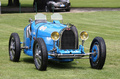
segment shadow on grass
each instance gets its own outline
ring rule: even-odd
[[[34,61],[32,57],[30,58],[23,58],[23,62],[30,63],[30,64],[34,64]]]
[[[48,65],[47,66],[51,68],[58,69],[87,69],[85,68],[80,66],[78,67],[77,63],[73,61],[74,62],[60,62],[49,60],[48,61]],[[23,62],[31,64],[34,64],[34,62],[33,58],[23,58]]]
[[[48,67],[50,67],[56,69],[86,69],[84,67],[80,67],[80,65],[78,68],[77,63],[73,62],[58,62],[50,60],[48,62]]]

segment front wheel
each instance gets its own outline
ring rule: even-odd
[[[46,46],[44,40],[41,38],[37,38],[34,43],[33,52],[34,63],[36,68],[37,69],[42,71],[47,69],[48,55]]]
[[[95,54],[91,54],[90,57],[90,64],[92,68],[97,69],[102,69],[104,65],[106,57],[106,47],[104,39],[100,37],[95,37],[97,38],[94,38],[91,44],[90,48],[90,52]]]
[[[70,12],[70,8],[64,9],[66,10],[66,12]]]

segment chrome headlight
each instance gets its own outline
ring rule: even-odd
[[[82,31],[80,34],[81,41],[82,40],[87,40],[89,36],[87,32],[86,31]]]
[[[60,37],[58,32],[54,31],[56,32],[52,32],[51,37],[54,41],[57,41],[59,38]]]

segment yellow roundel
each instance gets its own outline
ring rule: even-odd
[[[80,34],[81,41],[82,40],[87,40],[89,36],[87,32],[86,31],[82,31]]]
[[[55,41],[57,41],[59,38],[59,33],[58,32],[54,32],[51,34],[51,38]]]

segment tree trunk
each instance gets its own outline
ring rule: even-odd
[[[14,0],[14,6],[19,6],[20,2],[19,4],[19,0]]]
[[[40,10],[45,10],[45,6],[47,5],[46,2],[47,4],[47,0],[34,0],[33,5],[34,7],[35,5],[35,1],[37,4],[37,9]]]
[[[8,6],[12,6],[13,5],[12,0],[8,0]]]

